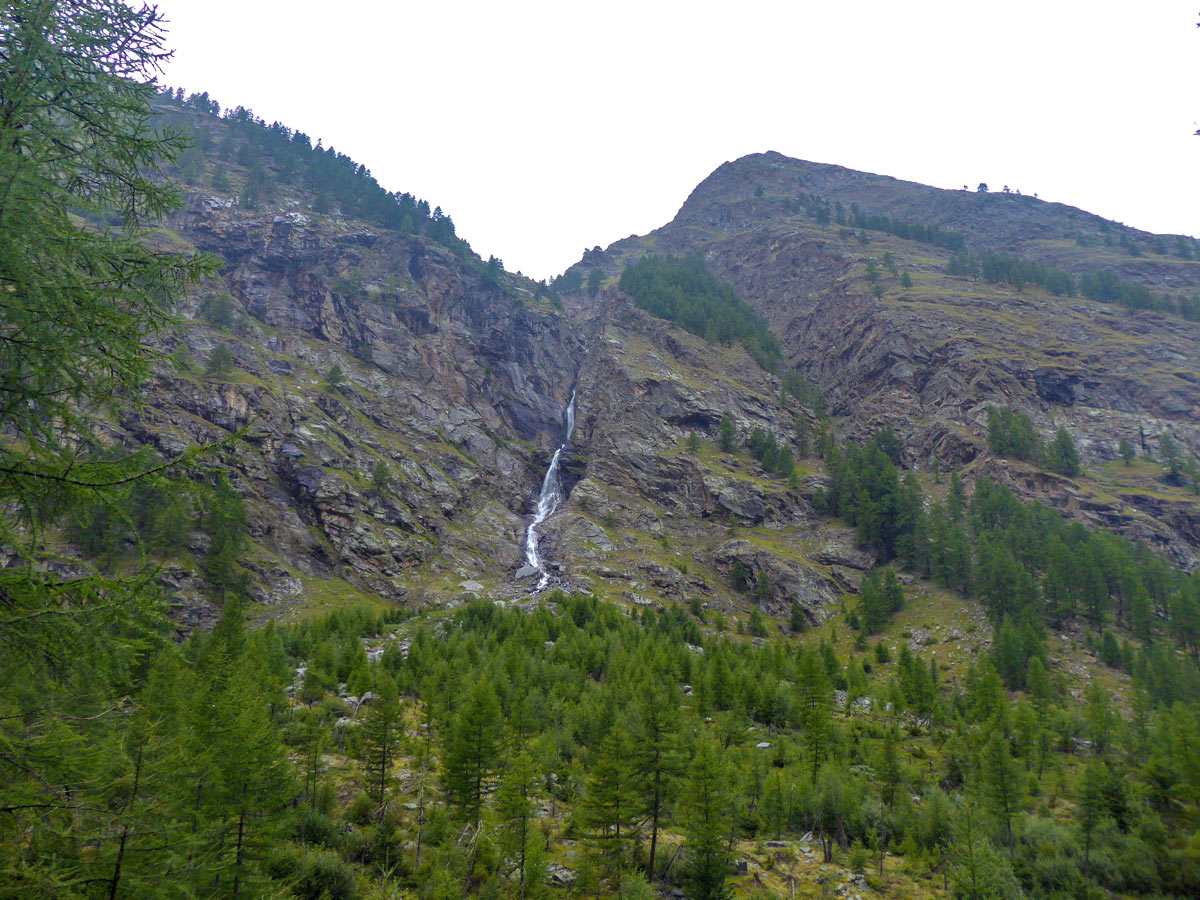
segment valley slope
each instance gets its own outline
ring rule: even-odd
[[[1200,555],[1200,506],[1184,485],[1165,483],[1147,457],[1127,468],[1115,459],[1121,437],[1151,455],[1166,431],[1193,455],[1200,446],[1200,326],[1181,317],[949,275],[951,249],[852,223],[871,215],[959,236],[971,253],[1000,252],[1081,273],[1103,269],[1173,296],[1200,294],[1200,261],[1159,251],[1194,254],[1191,239],[1147,235],[1073,209],[1017,195],[946,191],[767,153],[725,164],[695,189],[671,224],[587,253],[574,271],[600,280],[563,296],[417,229],[346,215],[306,184],[257,127],[168,104],[163,113],[186,122],[208,149],[176,172],[187,182],[187,208],[162,231],[163,242],[211,252],[222,259],[221,277],[193,292],[140,409],[115,428],[125,441],[149,444],[167,455],[243,431],[221,460],[248,507],[251,548],[242,558],[266,615],[316,608],[357,593],[421,607],[485,595],[521,598],[533,583],[517,579],[521,538],[572,389],[578,390],[578,426],[566,456],[567,506],[545,526],[544,554],[566,584],[633,604],[700,602],[733,613],[752,601],[730,585],[735,565],[773,586],[752,599],[767,612],[785,617],[794,600],[812,622],[824,619],[874,562],[840,521],[818,514],[811,501],[827,484],[823,463],[797,441],[797,421],[812,435],[820,417],[781,394],[780,377],[761,370],[738,344],[715,346],[640,309],[616,284],[625,265],[647,254],[697,254],[772,326],[786,362],[823,393],[838,440],[866,438],[885,425],[899,435],[903,465],[916,467],[936,495],[934,471],[990,476],[1088,523],[1146,541],[1188,568]],[[984,428],[992,403],[1027,411],[1046,438],[1065,424],[1083,453],[1085,475],[1070,478],[989,453]],[[723,417],[732,420],[740,443],[760,428],[795,450],[797,478],[779,478],[745,455],[719,453],[713,445]],[[170,561],[162,578],[186,627],[214,617],[198,566],[183,558]],[[216,376],[204,366],[219,344],[232,350],[233,368]]]

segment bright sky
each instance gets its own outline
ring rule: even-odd
[[[584,251],[669,222],[692,188],[722,162],[765,149],[945,187],[1006,185],[1152,231],[1200,235],[1200,96],[1200,33],[1195,0],[1039,0],[985,4],[952,0],[856,0],[811,2],[624,0],[596,2],[499,0],[157,0],[169,20],[168,44],[177,51],[162,80],[303,131],[365,164],[388,190],[408,191],[444,208],[477,252],[538,278],[558,274]]]

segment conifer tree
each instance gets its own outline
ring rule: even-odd
[[[1022,791],[1021,774],[1010,753],[1007,742],[999,731],[994,732],[983,748],[981,763],[984,795],[992,810],[1003,825],[1008,845],[1010,858],[1015,857],[1015,845],[1011,823],[1019,811]]]
[[[807,617],[803,608],[799,602],[793,599],[790,606],[789,629],[793,634],[798,634],[804,631],[808,626]]]
[[[1169,479],[1178,478],[1182,470],[1183,462],[1183,456],[1178,444],[1169,432],[1163,432],[1160,436],[1159,450],[1164,470]]]
[[[639,794],[641,817],[650,827],[650,842],[647,863],[647,879],[653,881],[656,869],[659,831],[677,794],[679,780],[683,773],[678,692],[648,681],[639,691],[635,701],[636,716],[633,731],[632,757],[634,769],[635,786]]]
[[[213,892],[228,882],[228,895],[236,898],[262,877],[261,863],[266,856],[293,786],[289,767],[276,722],[272,719],[261,662],[250,655],[241,602],[229,602],[217,627],[201,647],[196,664],[196,680],[207,688],[188,698],[191,769],[196,774],[192,830],[197,840],[190,879],[202,893]]]
[[[541,781],[541,776],[528,750],[522,750],[509,760],[496,791],[496,812],[503,832],[501,842],[507,860],[518,881],[516,896],[524,900],[530,895],[533,881],[530,877],[531,861],[539,856],[537,849],[541,836],[534,824],[534,817]]]
[[[500,760],[501,715],[499,702],[492,684],[485,679],[480,679],[475,685],[459,710],[449,729],[444,760],[444,781],[448,796],[465,818],[477,828],[481,817],[484,801],[494,788],[494,779]]]
[[[1023,895],[1012,874],[1011,868],[995,851],[985,836],[980,825],[978,811],[969,803],[965,803],[957,818],[953,848],[954,874],[951,880],[953,895],[958,900],[1016,900]]]
[[[833,689],[822,661],[817,653],[807,649],[799,659],[797,675],[797,714],[802,732],[801,736],[809,757],[812,774],[814,778],[823,762],[828,758],[831,744]]]
[[[1107,803],[1105,793],[1105,787],[1108,777],[1104,765],[1096,760],[1091,760],[1082,773],[1078,804],[1079,808],[1079,826],[1084,835],[1085,850],[1084,857],[1084,869],[1089,870],[1093,838],[1096,829],[1107,817]]]
[[[1088,735],[1097,753],[1104,754],[1109,750],[1116,721],[1116,716],[1112,709],[1110,696],[1101,684],[1093,680],[1088,686],[1086,692],[1085,721]]]
[[[344,392],[349,382],[347,377],[340,364],[336,363],[328,370],[323,380],[325,387],[330,391],[336,393]]]
[[[847,773],[844,768],[831,762],[823,766],[814,782],[811,816],[822,847],[822,861],[830,864],[833,860],[833,848],[835,844],[844,842],[846,838],[846,820],[851,811],[852,800],[847,791]]]
[[[736,447],[736,431],[732,420],[727,413],[720,421],[719,430],[718,445],[721,450],[726,453],[731,453],[735,451]]]
[[[217,379],[228,379],[232,374],[235,367],[235,361],[232,353],[227,343],[221,342],[214,347],[206,364],[205,373],[206,377]]]
[[[922,807],[922,814],[918,822],[918,840],[923,849],[936,858],[936,862],[931,869],[942,874],[943,890],[949,890],[949,874],[948,855],[953,839],[953,807],[950,800],[942,790],[934,788],[926,793]]]
[[[639,800],[631,757],[630,737],[622,725],[615,725],[603,738],[589,756],[588,772],[582,799],[582,818],[591,850],[604,880],[615,887],[630,857],[638,815]]]
[[[891,808],[895,802],[895,795],[903,776],[899,755],[899,734],[894,723],[885,731],[880,748],[877,770],[880,781],[882,798],[887,807]]]
[[[1048,449],[1048,460],[1051,470],[1067,476],[1074,476],[1080,473],[1080,457],[1073,439],[1065,427],[1060,426],[1053,441]]]
[[[297,710],[296,715],[301,724],[301,754],[303,765],[304,793],[310,812],[315,812],[323,757],[328,743],[328,729],[322,711],[308,707]]]
[[[1024,647],[1011,618],[1005,616],[997,632],[993,649],[994,663],[997,671],[1009,689],[1016,690],[1024,686],[1027,667]]]
[[[161,15],[152,7],[132,8],[117,0],[66,3],[14,0],[0,7],[0,308],[0,507],[0,543],[8,560],[0,570],[0,829],[0,883],[16,895],[36,897],[124,888],[131,860],[147,856],[127,852],[135,833],[121,824],[151,813],[143,777],[134,791],[125,766],[118,777],[129,793],[105,798],[98,752],[109,743],[117,709],[143,667],[162,620],[150,571],[138,568],[126,578],[80,573],[45,538],[66,512],[114,501],[153,466],[143,455],[90,458],[86,450],[97,419],[133,405],[154,360],[147,338],[165,326],[183,288],[214,268],[201,258],[155,251],[143,238],[178,202],[178,193],[159,170],[185,146],[180,134],[152,127],[153,79],[163,58]],[[98,870],[114,834],[127,835],[119,872]],[[122,753],[137,768],[132,747]],[[97,841],[82,831],[96,826]]]
[[[960,476],[957,471],[951,474],[950,487],[947,509],[952,522],[958,522],[962,517],[967,505],[965,490]]]
[[[698,741],[683,796],[684,848],[688,857],[688,881],[691,896],[697,900],[724,900],[728,895],[726,880],[728,861],[726,847],[731,803],[729,774],[719,748],[711,738],[704,736]]]
[[[373,700],[367,707],[361,730],[361,744],[359,754],[367,793],[382,815],[387,796],[392,767],[402,734],[403,724],[398,689],[394,680],[385,673],[378,676],[373,692]]]

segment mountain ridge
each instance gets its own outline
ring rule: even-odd
[[[826,476],[811,444],[805,452],[779,376],[798,371],[822,389],[840,438],[865,440],[886,425],[899,437],[904,465],[991,476],[1078,519],[1149,541],[1184,566],[1195,566],[1200,538],[1187,491],[1111,471],[1118,439],[1138,424],[1143,452],[1167,426],[1192,453],[1198,435],[1196,386],[1175,375],[1196,359],[1196,326],[1181,319],[947,275],[948,248],[852,223],[904,195],[910,210],[1022,210],[1037,200],[946,191],[766,152],[723,164],[692,191],[670,224],[592,252],[549,288],[466,254],[451,225],[449,247],[405,222],[401,231],[349,218],[320,200],[322,188],[294,184],[296,135],[235,112],[224,119],[177,103],[167,106],[204,133],[209,152],[182,164],[177,173],[191,179],[186,208],[169,225],[175,239],[222,256],[223,277],[188,300],[186,325],[165,348],[196,361],[223,345],[233,350],[234,371],[224,379],[160,370],[143,417],[125,423],[130,436],[164,450],[215,440],[258,415],[248,453],[233,467],[235,485],[248,499],[254,551],[246,558],[260,600],[290,609],[326,582],[413,604],[456,602],[481,588],[520,597],[521,538],[549,455],[561,440],[561,414],[572,386],[578,389],[578,432],[563,458],[567,502],[545,526],[546,556],[570,583],[616,597],[641,595],[652,584],[679,603],[701,588],[730,610],[742,601],[725,579],[735,561],[765,572],[817,619],[843,589],[855,590],[863,562],[851,553],[855,540],[829,523],[836,578],[812,576],[825,564],[723,539],[710,520],[779,529],[794,517],[810,532],[820,520],[811,505]],[[624,265],[648,253],[696,253],[767,321],[782,343],[786,371],[752,374],[736,347],[722,352],[644,314],[615,283]],[[1070,479],[988,452],[985,411],[997,402],[1029,411],[1046,436],[1065,422],[1098,478]],[[699,466],[677,451],[684,440],[711,440],[729,415],[741,441],[759,428],[791,446],[810,474],[794,489],[707,457]],[[1193,261],[1132,256],[1122,247],[1124,269],[1159,287],[1163,268],[1190,273]],[[896,217],[882,223],[954,245],[954,233]],[[1182,362],[1148,378],[1145,354],[1166,347]],[[202,606],[203,582],[178,570],[171,578],[193,602]],[[646,530],[690,549],[665,556],[637,535]],[[1076,255],[1103,262],[1118,258],[1115,246],[1074,246]],[[1124,374],[1099,375],[1107,353],[1124,354]],[[206,312],[216,296],[232,310],[223,323]],[[382,490],[369,476],[382,463],[395,479]],[[347,380],[333,389],[321,378],[336,366]],[[664,491],[692,498],[663,508]],[[1074,330],[1067,342],[1047,340],[1056,329]],[[366,171],[339,157],[340,172]],[[762,598],[779,615],[787,606]],[[1080,217],[1050,210],[1065,223]],[[810,435],[821,421],[807,413]]]

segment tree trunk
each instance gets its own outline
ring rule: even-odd
[[[235,898],[239,896],[244,842],[244,829],[246,814],[245,801],[247,793],[247,785],[243,782],[242,800],[239,815],[235,862],[234,878],[232,894]]]
[[[648,863],[647,877],[647,881],[652,881],[654,876],[661,801],[661,796],[659,787],[657,783],[658,778],[656,775],[656,784],[652,816],[652,829]]]
[[[115,862],[113,875],[110,882],[110,889],[108,895],[108,900],[116,900],[129,829],[127,820],[122,829],[117,858]],[[128,815],[136,799],[139,786],[143,758],[144,744],[139,744],[135,766],[135,777],[130,796],[123,812]]]

